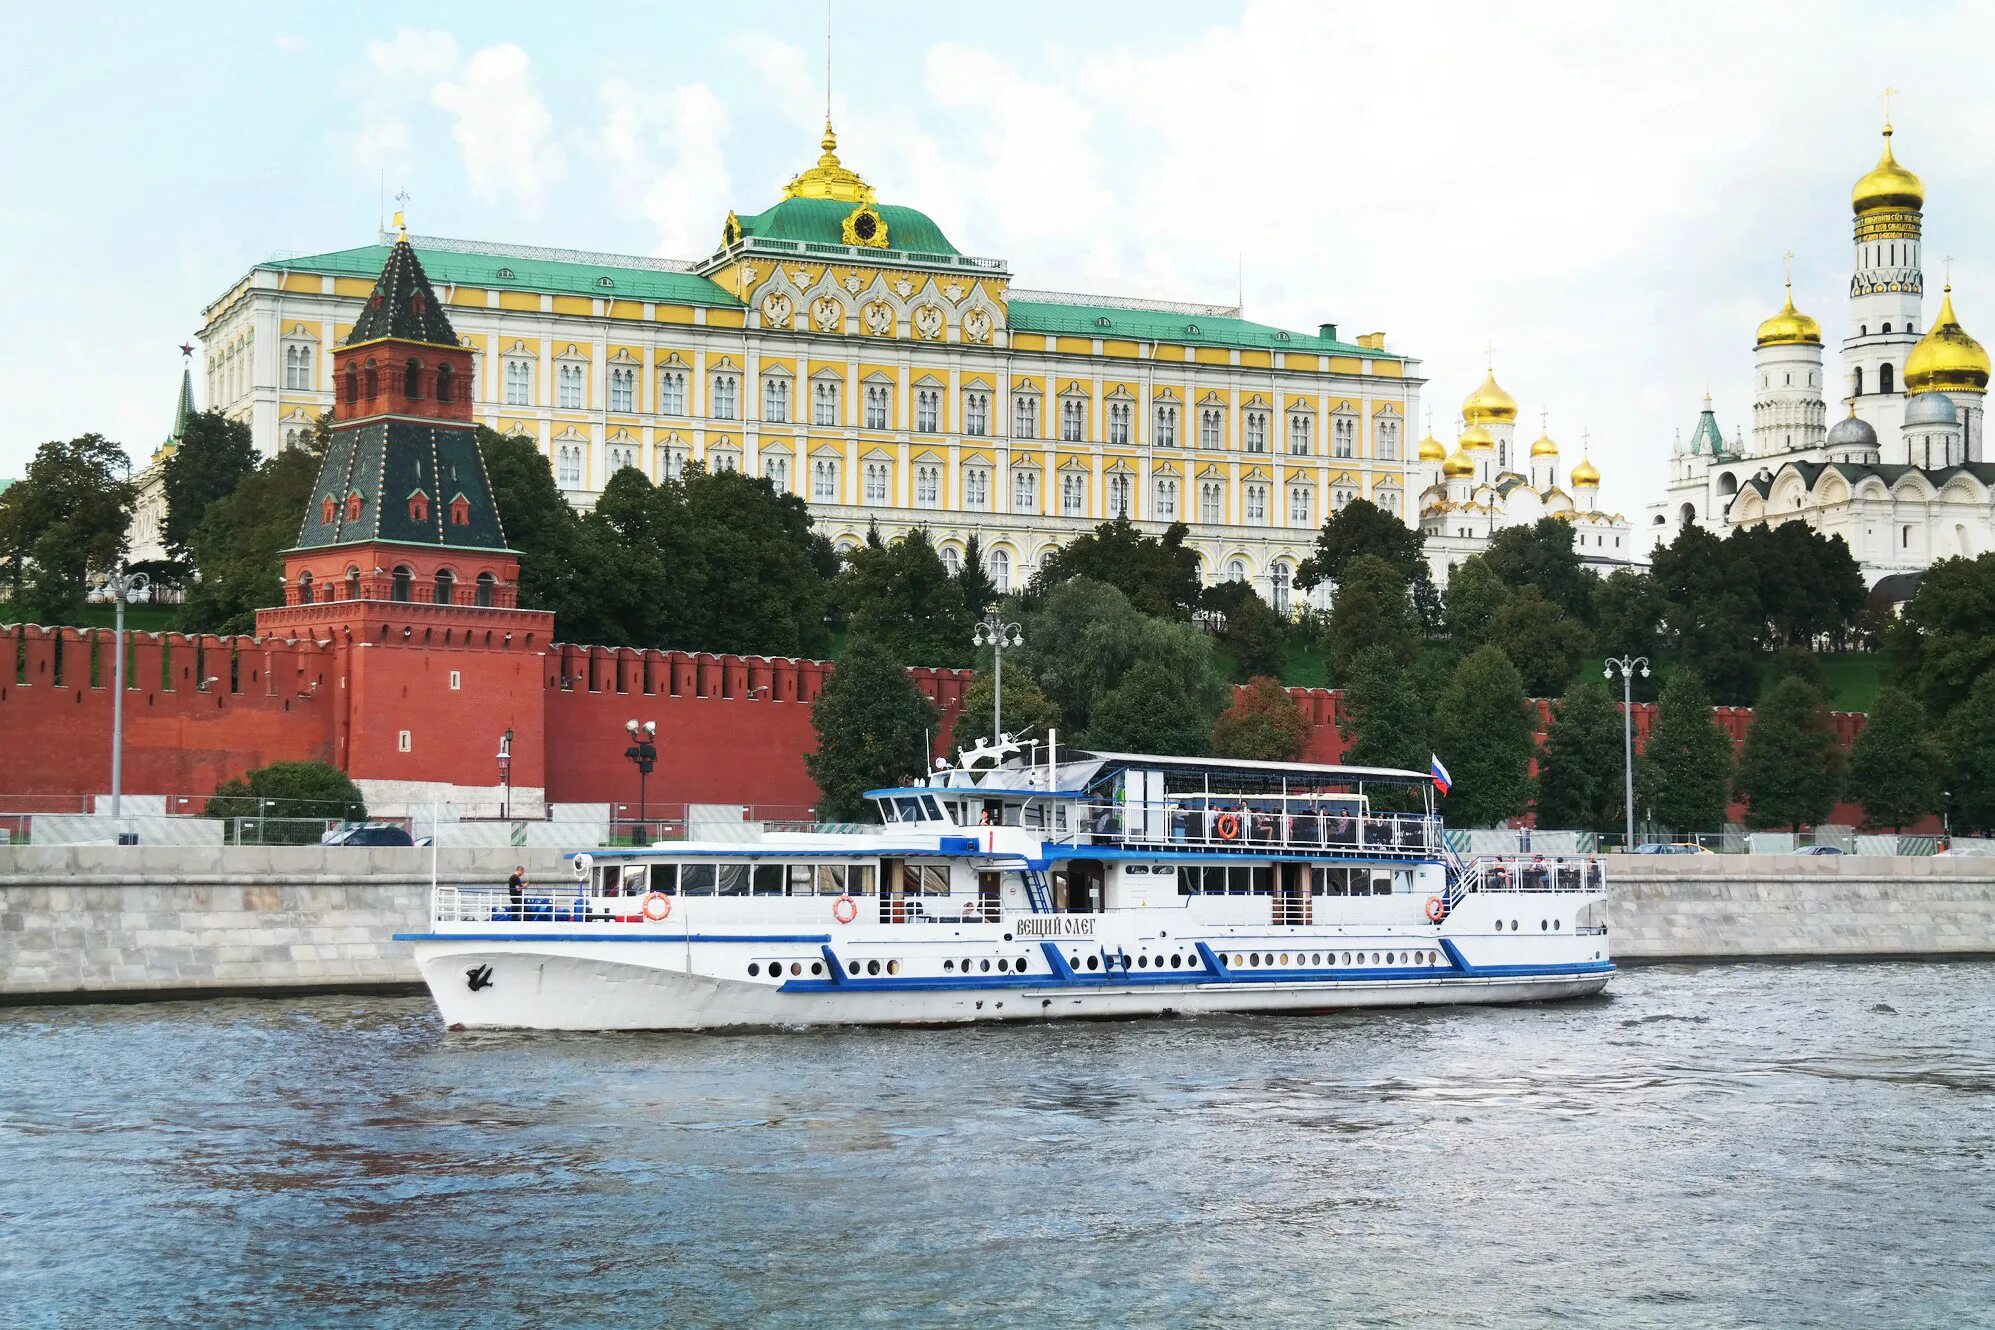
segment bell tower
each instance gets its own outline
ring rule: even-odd
[[[294,547],[284,553],[283,605],[257,612],[258,635],[312,639],[332,645],[336,655],[334,761],[360,784],[396,782],[390,801],[413,803],[442,796],[461,807],[498,783],[495,758],[501,734],[510,729],[515,804],[542,784],[544,720],[542,666],[553,628],[553,614],[518,608],[519,556],[509,549],[471,420],[472,355],[459,341],[405,233],[394,244],[351,334],[333,353],[335,400],[328,448]],[[446,790],[406,788],[413,780]]]

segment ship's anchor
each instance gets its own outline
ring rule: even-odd
[[[492,986],[492,967],[488,964],[483,964],[466,971],[468,987],[473,993]]]

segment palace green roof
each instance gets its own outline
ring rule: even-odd
[[[843,221],[862,205],[847,200],[800,198],[788,198],[757,214],[736,216],[745,237],[844,245]],[[897,251],[955,256],[961,254],[932,219],[917,210],[899,205],[871,205],[886,225],[886,247]]]
[[[422,266],[433,283],[681,304],[739,308],[742,303],[720,286],[696,274],[610,265],[440,250],[419,250]],[[381,274],[393,251],[390,245],[373,245],[322,254],[273,260],[259,266],[272,269],[375,279]]]
[[[1205,316],[1154,310],[1013,300],[1007,304],[1009,330],[1094,338],[1153,341],[1238,348],[1397,359],[1394,354],[1316,335],[1288,331],[1238,318]]]

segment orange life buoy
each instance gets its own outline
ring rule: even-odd
[[[1430,922],[1439,923],[1445,918],[1446,911],[1445,901],[1438,897],[1431,897],[1427,900],[1425,909],[1426,915]]]
[[[858,911],[857,903],[849,896],[840,896],[834,904],[833,913],[836,920],[842,924],[849,924],[856,918]]]
[[[654,891],[646,896],[642,905],[643,917],[653,922],[660,922],[668,918],[672,909],[671,897]]]
[[[1221,839],[1230,841],[1236,839],[1239,833],[1240,826],[1238,817],[1230,813],[1223,813],[1218,818],[1215,825],[1217,833]]]

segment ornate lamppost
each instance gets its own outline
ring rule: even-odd
[[[502,787],[502,820],[510,821],[510,795],[512,755],[511,750],[514,731],[509,727],[503,732],[497,754],[498,771]]]
[[[1646,657],[1623,657],[1606,659],[1603,677],[1611,683],[1618,670],[1624,685],[1624,790],[1626,798],[1626,837],[1624,852],[1632,850],[1635,838],[1634,795],[1632,746],[1632,678],[1637,667],[1642,678],[1650,675],[1649,663]]]
[[[1000,745],[1004,742],[1001,722],[1002,702],[1002,656],[1005,649],[1022,646],[1024,641],[1020,623],[1004,621],[992,611],[973,629],[973,645],[993,647],[994,661],[994,744]]]
[[[626,722],[625,729],[632,742],[624,754],[637,768],[640,784],[639,813],[635,831],[635,843],[642,843],[646,838],[646,780],[655,767],[657,752],[654,740],[657,727],[655,721],[642,722],[632,719]]]

